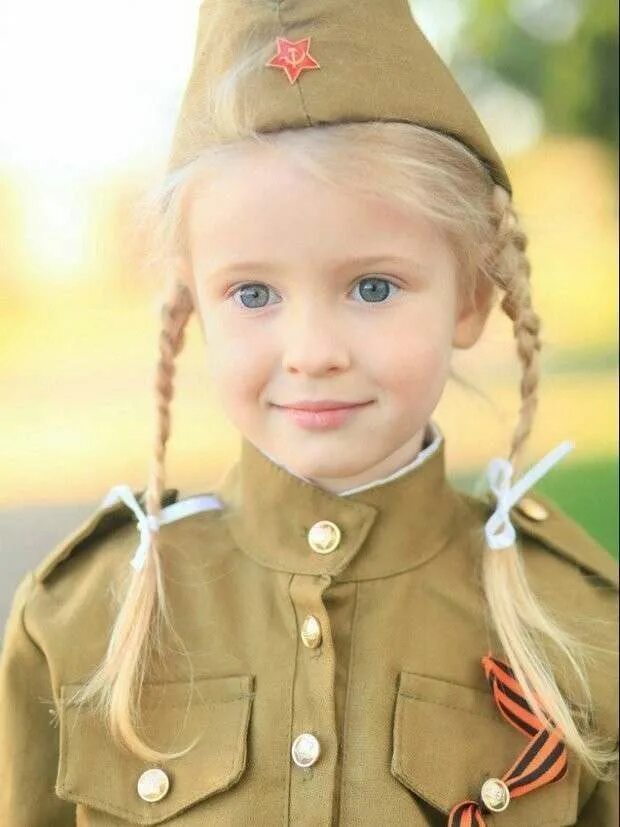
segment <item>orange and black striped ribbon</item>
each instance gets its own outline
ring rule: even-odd
[[[516,680],[513,670],[506,664],[488,653],[481,660],[495,703],[503,717],[530,739],[514,763],[501,777],[509,789],[511,799],[521,796],[547,784],[560,780],[567,773],[567,752],[565,744],[558,735],[555,722],[551,732],[534,713],[526,699],[520,683]],[[485,827],[483,815],[491,811],[479,800],[464,800],[452,808],[449,815],[448,827]],[[536,695],[539,704],[541,699]]]

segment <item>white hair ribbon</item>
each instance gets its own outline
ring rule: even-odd
[[[509,511],[528,489],[534,485],[550,468],[575,447],[573,442],[565,440],[554,448],[535,465],[531,468],[511,487],[512,476],[514,469],[511,463],[503,458],[495,458],[490,461],[487,470],[487,478],[491,489],[495,495],[497,503],[495,510],[484,526],[488,546],[492,549],[497,550],[507,548],[516,541],[516,533],[509,517]]]
[[[148,515],[143,512],[131,488],[127,485],[117,485],[110,490],[102,502],[102,506],[105,507],[119,500],[123,501],[134,513],[138,522],[137,528],[140,534],[140,542],[131,563],[132,567],[138,571],[144,567],[152,533],[158,532],[160,524],[158,518],[153,515]]]

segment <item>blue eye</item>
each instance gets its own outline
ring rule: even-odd
[[[389,291],[389,287],[393,287],[400,291],[400,287],[390,280],[379,277],[374,276],[370,277],[365,277],[356,283],[356,287],[360,287],[360,294],[369,302],[382,302],[390,295]]]
[[[261,283],[248,283],[240,286],[231,294],[231,298],[238,296],[247,298],[250,303],[246,305],[245,301],[242,301],[242,305],[247,309],[254,309],[266,306],[256,302],[260,302],[261,295],[264,296],[269,294],[269,288],[265,285]]]
[[[353,289],[360,287],[360,294],[364,299],[365,303],[380,303],[390,296],[390,286],[397,291],[401,289],[399,285],[390,280],[380,277],[373,276],[360,279]],[[247,309],[259,309],[268,305],[265,301],[269,295],[271,288],[262,283],[245,283],[236,288],[229,296],[236,301],[238,296],[242,306]]]

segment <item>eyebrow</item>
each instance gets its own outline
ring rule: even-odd
[[[330,260],[328,264],[331,269],[337,271],[341,270],[353,264],[366,266],[388,261],[397,262],[409,266],[413,266],[420,271],[426,271],[426,267],[420,262],[411,258],[407,258],[390,253],[376,255],[360,256]],[[217,268],[212,271],[212,275],[252,270],[264,270],[272,268],[274,264],[266,261],[238,261]]]

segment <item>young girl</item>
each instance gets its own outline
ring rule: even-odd
[[[564,442],[523,474],[516,469],[535,419],[541,326],[530,300],[528,258],[506,171],[468,101],[412,18],[406,1],[209,0],[201,8],[195,60],[157,208],[159,253],[171,278],[163,308],[156,382],[157,416],[153,464],[144,491],[114,485],[98,510],[19,584],[6,629],[0,672],[0,822],[11,827],[71,825],[468,825],[612,827],[617,817],[616,567],[611,557],[553,502],[528,490],[572,447]],[[433,416],[448,377],[452,350],[476,344],[496,298],[512,323],[521,369],[521,406],[507,456],[488,463],[488,494],[476,498],[453,487],[446,477],[444,436]],[[211,376],[241,437],[241,456],[214,491],[180,499],[164,476],[175,365],[192,312],[201,325]]]

